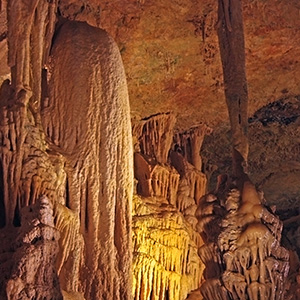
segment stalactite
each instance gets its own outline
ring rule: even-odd
[[[183,132],[179,132],[175,134],[173,140],[175,151],[176,151],[182,154],[184,158],[198,170],[202,172],[202,161],[200,153],[201,148],[205,135],[209,135],[213,130],[204,124],[193,126],[193,127],[187,131]]]
[[[162,166],[158,164],[151,164],[147,162],[143,155],[139,153],[135,153],[134,158],[135,156],[134,162],[135,176],[138,181],[137,188],[138,194],[139,194],[145,197],[160,197],[167,200],[172,204],[175,204],[176,200],[179,180],[179,175],[174,168],[167,166]]]
[[[1,159],[4,181],[4,188],[5,222],[7,226],[12,225],[15,219],[15,212],[18,207],[18,189],[22,168],[22,163],[24,156],[24,144],[28,132],[26,128],[28,123],[28,108],[31,107],[36,114],[39,107],[41,92],[41,74],[50,46],[55,24],[57,1],[46,2],[37,0],[31,1],[22,0],[20,1],[7,1],[8,48],[9,52],[8,63],[11,68],[11,85],[8,80],[2,84],[1,91],[1,114],[0,121],[2,141],[1,142]],[[24,201],[28,201],[28,197]]]
[[[173,135],[173,130],[175,123],[175,116],[170,113],[163,113],[154,115],[144,119],[137,123],[133,127],[133,134],[136,138],[138,142],[138,147],[140,148],[140,152],[145,155],[155,159],[159,163],[163,164],[167,163],[168,155],[169,150],[171,146]]]
[[[195,215],[197,203],[206,190],[206,177],[177,152],[173,151],[170,154],[170,161],[166,159],[171,147],[171,135],[173,130],[170,126],[170,122],[174,123],[172,114],[160,114],[149,117],[134,125],[133,130],[137,143],[134,162],[135,176],[137,180],[137,193],[144,198],[140,199],[137,195],[134,202],[133,240],[134,256],[134,283],[133,287],[134,299],[138,300],[155,299],[184,299],[190,291],[199,287],[203,270],[198,253],[198,249],[202,244],[202,239],[195,230],[197,222]],[[160,153],[164,153],[165,160],[161,159]],[[197,137],[203,133],[197,129]],[[168,140],[168,143],[162,142]]]
[[[202,144],[205,135],[210,134],[212,130],[207,126],[203,124],[193,127],[189,130],[181,133],[176,133],[173,139],[173,149],[170,153],[170,160],[172,165],[173,165],[180,175],[177,197],[176,206],[183,214],[188,222],[196,229],[197,221],[195,213],[201,197],[206,193],[207,177],[201,172],[202,166],[200,151]]]
[[[182,154],[176,151],[171,151],[170,156],[171,164],[173,165],[180,175],[177,196],[175,205],[181,213],[182,212],[186,219],[192,226],[195,230],[196,228],[197,220],[195,216],[195,212],[199,203],[200,199],[206,192],[206,188],[207,180],[205,174],[199,171],[184,158]]]
[[[178,212],[170,205],[165,205],[163,212],[158,204],[148,205],[139,197],[135,195],[134,200],[133,234],[134,262],[133,268],[134,272],[133,292],[135,300],[158,299],[185,299],[187,294],[192,290],[199,287],[202,274],[203,268],[199,267],[200,261],[197,250],[201,243],[201,238],[196,234],[192,228]]]

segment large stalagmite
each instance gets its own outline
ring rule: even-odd
[[[66,159],[67,184],[66,203],[67,207],[78,214],[80,219],[80,231],[84,238],[84,260],[79,277],[88,299],[130,299],[131,230],[132,156],[128,99],[126,81],[118,48],[105,31],[91,27],[84,23],[66,22],[61,27],[55,40],[51,55],[49,93],[49,99],[43,103],[42,118],[45,130],[51,142],[51,147],[63,155]]]
[[[282,223],[272,210],[265,205],[265,199],[258,192],[246,172],[246,167],[248,155],[248,144],[247,131],[248,127],[247,112],[248,95],[245,68],[245,55],[242,10],[241,1],[235,0],[231,1],[219,0],[219,25],[218,32],[223,69],[225,93],[229,114],[231,126],[233,150],[233,175],[230,179],[226,176],[219,176],[219,181],[215,192],[202,198],[197,210],[198,223],[197,227],[206,243],[199,250],[199,255],[206,266],[205,275],[205,281],[201,287],[201,292],[205,300],[217,299],[222,300],[232,299],[263,300],[283,300],[285,295],[285,284],[289,270],[289,252],[281,246]]]
[[[1,236],[7,240],[0,248],[0,269],[3,275],[0,281],[1,292],[7,291],[9,298],[14,293],[11,288],[18,290],[16,277],[10,268],[14,254],[13,240],[17,233],[15,226],[21,226],[21,231],[26,229],[20,221],[20,211],[34,204],[40,196],[46,195],[52,208],[50,218],[54,218],[54,232],[60,231],[59,248],[53,279],[58,275],[64,297],[76,297],[88,299],[131,299],[131,207],[133,172],[131,128],[127,87],[122,61],[117,46],[105,31],[80,22],[71,22],[61,19],[57,25],[57,1],[8,1],[8,30],[9,64],[11,68],[11,80],[3,83],[0,91],[1,105],[0,109],[1,193],[0,198]],[[36,275],[26,288],[26,293],[33,296],[41,281]],[[59,289],[48,292],[47,299],[61,299],[61,293]],[[44,264],[42,260],[36,262],[38,268]],[[29,248],[28,257],[34,257],[34,252],[30,253]],[[55,259],[54,254],[50,257],[52,264]],[[55,23],[57,29],[53,38]],[[29,299],[24,296],[17,299]]]

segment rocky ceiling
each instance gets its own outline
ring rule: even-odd
[[[115,0],[111,1],[89,0],[61,0],[60,5],[60,13],[67,18],[86,21],[95,26],[100,26],[108,31],[118,43],[124,62],[128,82],[132,117],[139,119],[159,112],[174,111],[177,116],[177,127],[186,129],[197,123],[202,122],[214,127],[228,121],[222,82],[222,73],[216,31],[217,21],[217,0],[167,0],[163,1],[153,0]],[[300,66],[299,62],[300,52],[300,4],[298,0],[243,0],[245,28],[247,70],[249,93],[249,116],[266,104],[272,102],[284,96],[300,94]],[[9,71],[5,64],[5,31],[2,11],[0,20],[1,32],[0,54],[1,62],[1,76]]]
[[[103,1],[91,0],[81,4],[83,8],[82,16],[77,14],[75,18],[89,21],[94,24],[98,21],[116,40],[120,48],[124,62],[129,88],[132,116],[139,118],[163,111],[174,111],[178,116],[178,127],[187,128],[198,122],[205,122],[212,126],[222,123],[227,119],[222,81],[222,75],[216,31],[217,21],[217,1],[213,0],[171,0]],[[275,101],[283,96],[300,94],[300,87],[298,79],[300,75],[299,59],[300,55],[300,3],[296,0],[267,0],[263,1],[248,0],[243,1],[244,11],[247,69],[249,88],[250,115],[267,103]],[[69,8],[68,16],[73,14]],[[74,3],[79,1],[65,1]],[[87,12],[93,10],[93,14]]]
[[[208,176],[212,172],[211,188],[213,188],[216,176],[221,173],[228,172],[231,158],[228,114],[225,102],[222,70],[216,28],[218,23],[217,16],[217,0],[167,0],[163,1],[151,0],[132,1],[128,0],[100,1],[95,0],[83,1],[61,1],[61,12],[63,16],[79,20],[85,20],[95,26],[100,26],[108,31],[118,43],[123,59],[128,82],[132,119],[140,119],[159,112],[173,111],[177,117],[176,129],[186,129],[202,121],[214,129],[212,136],[206,139],[203,146],[204,170]],[[295,121],[299,115],[300,75],[300,4],[298,0],[243,0],[246,55],[246,66],[249,96],[249,108],[248,112],[251,122],[249,131],[250,139],[250,170],[253,180],[266,194],[266,198],[280,207],[285,207],[287,203],[298,206],[300,190],[294,182],[298,182],[300,177],[297,124],[282,122],[278,113],[287,118]],[[279,103],[281,108],[273,109],[277,105],[266,106],[271,103]],[[263,116],[271,122],[256,122],[259,118],[263,121]],[[280,181],[282,188],[277,188]],[[254,116],[257,111],[260,117]],[[296,137],[291,141],[290,136]]]

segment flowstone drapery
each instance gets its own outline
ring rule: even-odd
[[[88,278],[80,267],[78,276],[86,294],[93,298],[103,298],[125,299],[130,298],[131,222],[131,172],[133,168],[131,160],[131,142],[129,110],[126,81],[118,49],[111,38],[103,31],[79,22],[65,22],[59,30],[51,54],[49,93],[49,99],[43,103],[42,112],[42,123],[53,148],[65,157],[67,178],[66,205],[79,216],[80,231],[84,239],[83,257],[84,267],[90,271]],[[71,80],[62,82],[61,77]]]
[[[133,287],[134,299],[138,300],[155,299],[163,300],[164,299],[183,300],[191,290],[199,288],[203,271],[203,267],[198,254],[198,248],[204,243],[196,229],[197,220],[195,214],[199,200],[206,193],[206,177],[201,171],[201,163],[200,150],[204,136],[210,133],[210,129],[202,124],[186,132],[174,134],[175,116],[170,113],[162,113],[144,119],[134,124],[133,129],[135,143],[135,175],[137,182],[137,194],[134,198],[133,223],[133,247],[134,255],[133,266],[134,282]]]
[[[7,245],[0,245],[0,268],[3,274],[0,283],[1,297],[11,297],[10,285],[15,291],[16,281],[11,281],[15,276],[8,266],[12,257],[22,259],[12,251],[10,244],[19,231],[15,226],[23,226],[20,215],[25,208],[35,204],[39,197],[46,196],[51,205],[55,231],[59,232],[59,250],[49,262],[53,268],[53,280],[59,275],[60,286],[57,294],[55,289],[46,296],[50,299],[61,299],[60,288],[64,290],[63,294],[86,299],[131,299],[131,207],[133,172],[131,128],[126,79],[118,47],[105,31],[80,22],[70,22],[58,16],[59,1],[20,1],[4,1],[3,6],[7,4],[9,63],[11,70],[11,81],[7,80],[2,84],[0,92],[0,176],[0,214],[1,236],[6,237]],[[29,298],[23,296],[17,299],[32,299],[36,296],[33,292],[41,282],[35,276],[26,291]]]

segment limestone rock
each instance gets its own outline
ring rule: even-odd
[[[226,198],[220,201],[221,196],[212,198],[208,195],[202,199],[202,204],[197,212],[199,222],[197,228],[205,238],[207,243],[199,249],[199,255],[206,266],[205,275],[205,282],[200,289],[204,299],[251,299],[283,299],[286,292],[286,284],[289,271],[289,252],[281,244],[281,238],[282,224],[278,217],[267,207],[263,203],[253,184],[249,181],[245,181],[242,192],[234,188],[229,189]],[[211,207],[210,211],[205,207]]]
[[[132,162],[131,133],[128,98],[125,76],[119,52],[115,44],[105,31],[90,26],[85,23],[77,22],[67,22],[62,25],[56,38],[51,54],[51,63],[49,67],[50,80],[49,85],[49,99],[43,103],[42,116],[43,126],[54,149],[66,158],[67,186],[67,207],[80,216],[80,228],[84,241],[84,260],[80,268],[74,268],[79,272],[66,279],[68,286],[72,286],[73,276],[79,278],[75,291],[79,289],[79,281],[87,299],[129,299],[131,294],[131,281],[129,276],[131,268],[131,208],[132,186]],[[80,244],[81,240],[75,241]]]
[[[180,213],[172,205],[168,204],[162,206],[160,201],[154,201],[154,198],[140,198],[135,195],[134,200],[135,206],[133,220],[133,246],[134,250],[133,265],[133,291],[134,299],[138,300],[155,299],[186,299],[187,294],[191,291],[199,287],[203,270],[202,264],[198,255],[197,250],[202,241],[200,237]]]
[[[12,257],[13,264],[11,272],[6,284],[6,295],[8,300],[21,299],[49,299],[61,300],[63,299],[60,288],[57,272],[55,268],[55,262],[59,249],[58,244],[59,234],[57,230],[54,226],[54,220],[52,204],[47,197],[43,196],[38,199],[36,204],[24,208],[21,212],[21,226],[14,244],[14,253]]]
[[[141,153],[154,159],[159,163],[163,164],[167,163],[169,149],[171,148],[174,127],[176,119],[174,115],[170,113],[161,113],[146,118],[134,124],[133,129],[133,136],[137,139],[138,143],[139,150]]]
[[[197,170],[202,171],[202,162],[200,152],[204,137],[212,132],[211,128],[204,124],[200,124],[192,127],[187,131],[183,132],[179,132],[175,134],[173,143],[175,144],[174,149],[178,152],[182,154],[186,161],[193,165]]]

